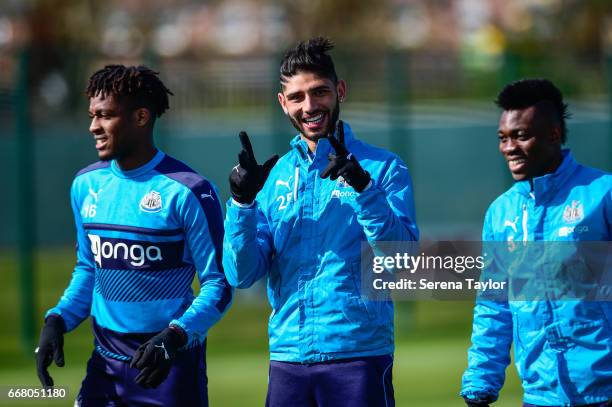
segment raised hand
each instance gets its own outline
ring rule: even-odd
[[[238,155],[239,165],[235,166],[230,173],[229,180],[232,197],[236,201],[243,204],[249,204],[253,202],[257,194],[262,188],[272,169],[279,158],[277,154],[268,159],[263,165],[259,165],[255,158],[250,140],[246,132],[242,131],[239,135],[242,147],[242,149]]]
[[[371,180],[370,174],[362,168],[355,156],[347,150],[344,144],[344,133],[342,121],[338,119],[336,133],[341,141],[337,140],[332,134],[328,135],[328,139],[337,154],[329,154],[328,158],[329,163],[325,169],[320,174],[321,178],[329,178],[334,181],[340,176],[358,192],[362,192],[369,184]]]

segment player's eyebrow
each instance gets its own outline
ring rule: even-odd
[[[95,109],[93,112],[90,110],[88,111],[90,115],[95,115],[108,114],[113,113],[113,110],[111,109],[97,108],[99,109]]]
[[[310,92],[312,92],[324,90],[329,90],[331,89],[330,86],[326,85],[322,85],[318,86],[308,90]]]
[[[289,93],[285,96],[289,99],[292,99],[299,96],[305,92],[301,91],[297,91],[290,93]]]
[[[500,135],[505,134],[509,134],[510,136],[514,136],[518,135],[519,132],[528,133],[529,129],[525,127],[519,127],[515,128],[507,129],[499,128],[496,134]]]
[[[112,113],[102,110],[98,110],[93,113],[92,112],[88,112],[88,116],[90,119],[99,118],[106,118],[114,116],[112,114]]]
[[[324,91],[329,91],[331,88],[327,85],[321,85],[316,87],[308,89],[305,91],[300,90],[295,92],[289,93],[285,96],[289,99],[294,98],[306,92],[311,93],[311,92]]]

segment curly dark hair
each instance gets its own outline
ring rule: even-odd
[[[134,108],[144,107],[150,110],[154,117],[160,117],[169,107],[169,100],[168,95],[174,95],[158,77],[158,73],[143,65],[136,66],[112,65],[108,65],[93,74],[89,79],[85,94],[90,98],[96,97],[100,94],[104,97],[112,95],[126,101]]]
[[[568,106],[563,100],[563,96],[560,90],[549,80],[540,78],[526,78],[511,83],[505,86],[499,93],[495,102],[498,106],[504,110],[511,110],[524,109],[536,105],[544,107],[552,114],[553,120],[558,121],[561,128],[561,139],[562,143],[566,142],[567,136],[566,119],[570,118],[571,114],[568,110]]]
[[[328,38],[322,37],[316,37],[308,40],[300,42],[286,52],[281,62],[280,69],[280,79],[281,85],[287,82],[287,79],[295,75],[300,71],[312,72],[322,77],[330,79],[336,85],[338,80],[333,61],[327,52],[333,49],[334,45]]]

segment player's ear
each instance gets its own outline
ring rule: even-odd
[[[288,109],[286,105],[286,99],[283,93],[281,92],[279,92],[277,96],[278,96],[278,100],[281,107],[286,115],[288,115]]]
[[[338,96],[338,100],[341,102],[344,102],[346,98],[346,94],[347,88],[346,82],[344,80],[340,80],[337,85],[336,87]]]
[[[553,144],[561,146],[562,144],[562,132],[561,127],[557,125],[553,125],[551,131],[551,140]]]
[[[144,108],[139,108],[134,111],[133,116],[135,122],[137,126],[141,127],[145,127],[151,123],[152,118],[151,114],[149,110],[143,107]]]

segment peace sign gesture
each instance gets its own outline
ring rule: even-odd
[[[350,185],[358,192],[362,192],[370,183],[371,179],[370,174],[362,168],[360,164],[353,154],[349,152],[344,144],[344,130],[342,121],[338,119],[336,134],[339,136],[337,140],[331,133],[327,138],[337,154],[329,154],[328,158],[329,163],[325,169],[320,174],[321,178],[329,178],[334,181],[341,176]]]
[[[255,157],[249,137],[245,131],[241,131],[239,136],[242,148],[238,156],[238,164],[232,170],[229,177],[230,188],[234,200],[243,204],[251,204],[263,186],[271,170],[279,159],[279,155],[275,155],[268,159],[263,165],[259,165]]]

